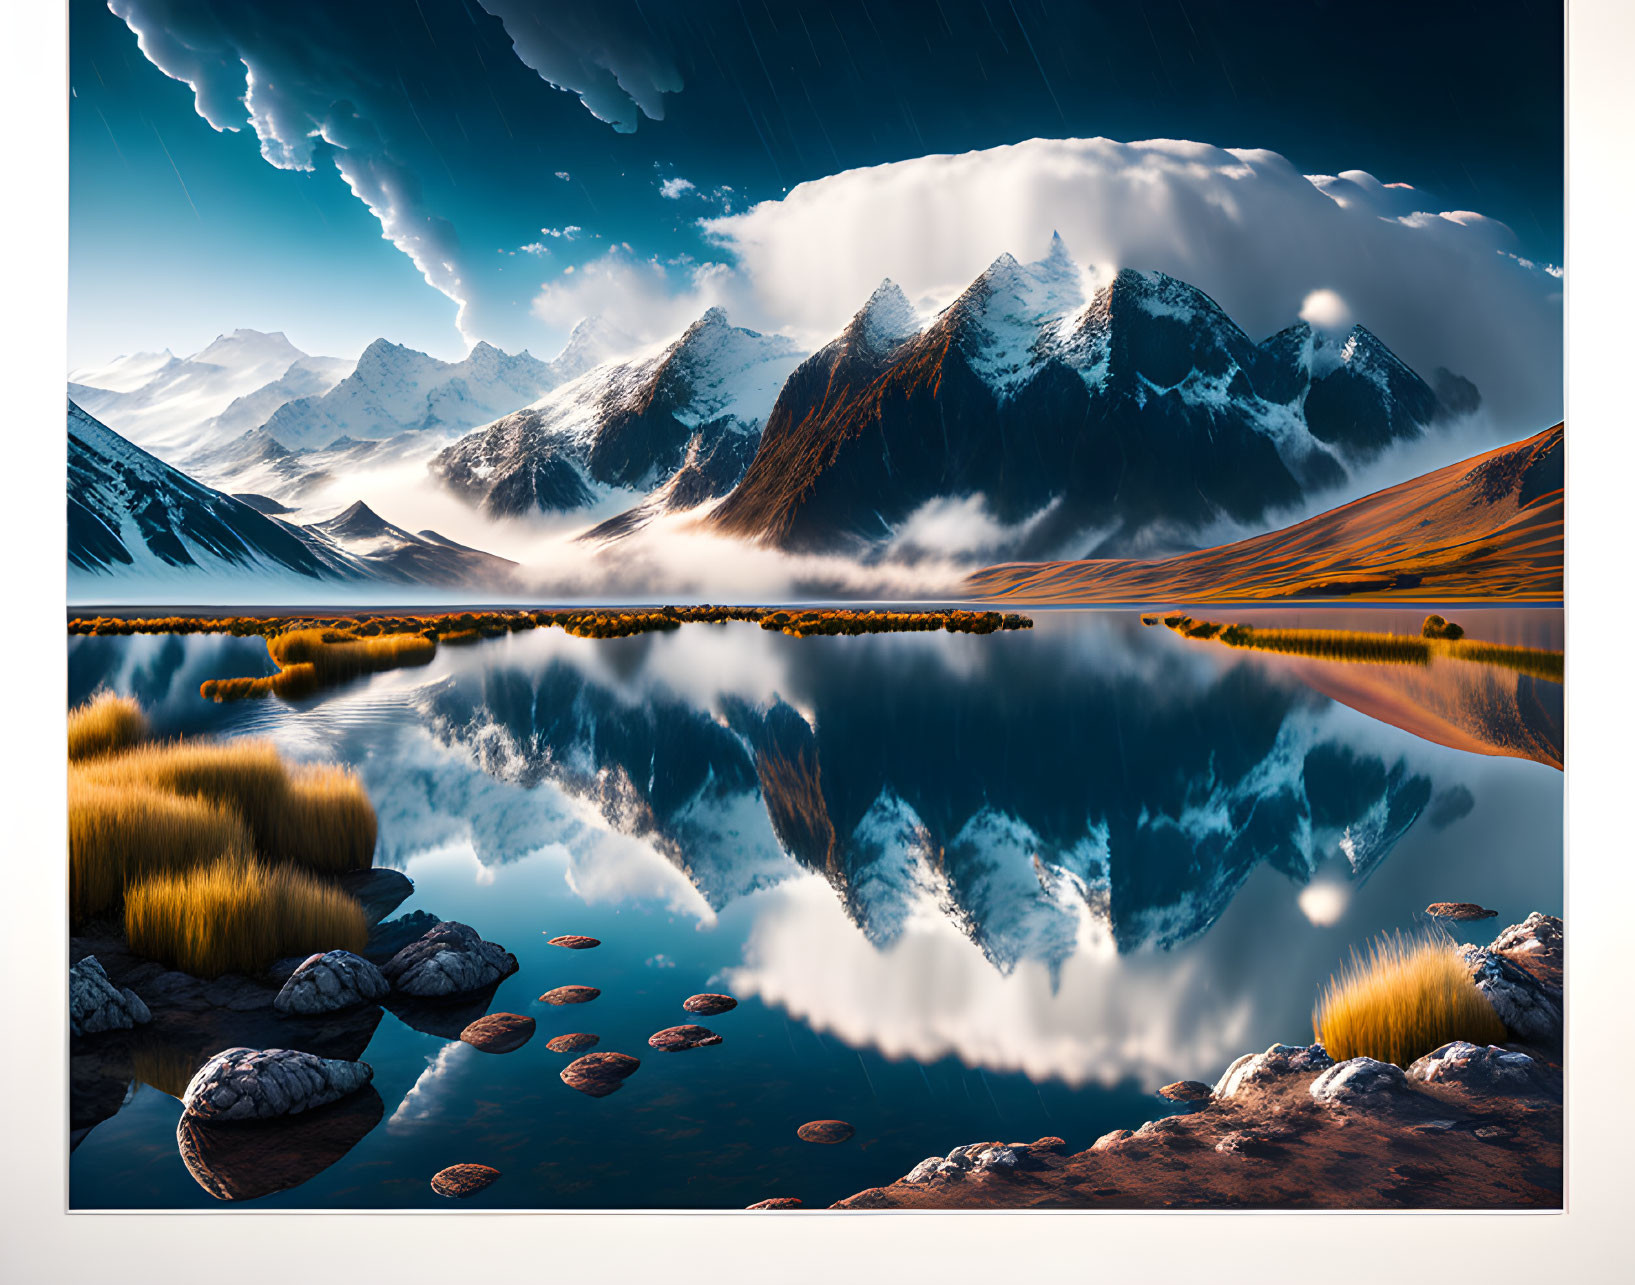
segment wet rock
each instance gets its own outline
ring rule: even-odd
[[[787,1197],[779,1197],[764,1200],[745,1207],[750,1210],[764,1210],[797,1209],[802,1207],[802,1202],[799,1198]]]
[[[599,1041],[599,1035],[584,1033],[569,1033],[552,1038],[546,1043],[546,1047],[553,1052],[574,1052],[594,1047]]]
[[[418,910],[406,915],[379,923],[370,928],[366,945],[360,953],[372,962],[382,966],[402,949],[417,940],[441,922],[436,916]]]
[[[718,1015],[734,1009],[737,1005],[738,1001],[730,995],[711,993],[694,994],[683,1002],[682,1007],[687,1011],[694,1014],[708,1016]]]
[[[1509,1051],[1497,1046],[1480,1046],[1462,1041],[1454,1041],[1444,1045],[1414,1062],[1407,1070],[1408,1079],[1428,1083],[1450,1083],[1485,1093],[1533,1094],[1542,1091],[1548,1083],[1544,1070],[1535,1059],[1523,1053]]]
[[[518,969],[516,958],[497,944],[484,941],[474,929],[456,922],[442,921],[392,956],[381,970],[387,980],[401,993],[420,998],[441,998],[471,992],[498,982]]]
[[[1488,948],[1467,945],[1460,948],[1460,953],[1477,987],[1488,1000],[1507,1029],[1519,1039],[1551,1046],[1558,1045],[1562,1037],[1562,1011],[1559,991],[1542,981],[1530,971]]]
[[[279,1117],[311,1110],[335,1101],[369,1084],[373,1071],[366,1063],[323,1058],[297,1050],[233,1048],[216,1054],[195,1073],[181,1098],[187,1112],[202,1120],[220,1123]]]
[[[598,988],[581,985],[568,985],[551,990],[539,996],[540,1001],[555,1006],[578,1004],[589,1002],[597,998],[601,993]]]
[[[1485,908],[1475,903],[1463,902],[1437,902],[1427,906],[1425,912],[1429,917],[1454,921],[1472,921],[1497,917],[1498,911]]]
[[[454,1165],[440,1171],[431,1178],[432,1189],[438,1194],[448,1198],[463,1199],[475,1195],[489,1187],[501,1177],[500,1171],[485,1165],[468,1163]]]
[[[1306,1046],[1274,1044],[1263,1053],[1245,1055],[1232,1062],[1214,1088],[1213,1097],[1227,1099],[1235,1096],[1246,1087],[1262,1081],[1290,1074],[1320,1071],[1333,1066],[1333,1062],[1321,1044]]]
[[[799,1127],[796,1132],[801,1140],[813,1143],[832,1145],[842,1143],[854,1136],[855,1128],[850,1123],[840,1120],[828,1119],[808,1122]]]
[[[1209,1101],[1213,1094],[1212,1086],[1196,1081],[1178,1081],[1164,1086],[1157,1090],[1157,1095],[1170,1101],[1185,1102]]]
[[[462,1029],[460,1040],[486,1052],[499,1054],[513,1051],[528,1042],[535,1032],[536,1024],[533,1018],[511,1013],[492,1013],[481,1018]]]
[[[134,991],[117,987],[110,981],[103,966],[92,954],[81,959],[69,968],[69,1011],[71,1036],[89,1035],[115,1030],[128,1030],[151,1021],[150,1009]]]
[[[683,1051],[722,1043],[722,1037],[702,1026],[688,1024],[664,1029],[651,1036],[648,1041],[650,1047],[663,1051]]]
[[[582,1093],[595,1098],[605,1097],[621,1088],[624,1080],[639,1068],[640,1062],[636,1057],[616,1052],[601,1052],[586,1055],[575,1060],[560,1072],[560,1077],[564,1083]]]
[[[387,868],[376,867],[365,870],[349,872],[338,877],[335,881],[340,888],[359,902],[364,911],[366,922],[370,927],[375,926],[413,894],[414,882],[400,871]]]
[[[1488,948],[1529,972],[1552,994],[1559,995],[1562,983],[1564,963],[1564,926],[1561,918],[1533,912],[1525,920],[1502,931]]]
[[[273,1007],[278,1013],[308,1015],[337,1010],[382,999],[390,992],[390,986],[380,969],[366,959],[343,949],[308,956],[289,976],[273,1001]]]
[[[1332,1065],[1314,1080],[1310,1088],[1311,1096],[1317,1101],[1330,1104],[1366,1103],[1396,1093],[1406,1087],[1406,1076],[1400,1067],[1366,1057],[1357,1057]]]
[[[227,1202],[249,1201],[301,1185],[348,1154],[384,1117],[384,1101],[371,1086],[334,1103],[293,1117],[217,1125],[183,1112],[177,1124],[177,1144],[182,1161],[199,1186],[216,1199]]]
[[[576,950],[582,950],[595,948],[601,944],[600,940],[593,937],[578,935],[564,935],[551,938],[548,943],[555,946]]]

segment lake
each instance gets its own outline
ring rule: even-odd
[[[1480,901],[1499,918],[1451,928],[1461,940],[1485,940],[1533,910],[1562,913],[1561,685],[1501,668],[1442,658],[1421,666],[1337,663],[1233,649],[1144,626],[1134,611],[1036,612],[1033,630],[980,636],[932,633],[796,639],[739,622],[599,641],[542,628],[441,651],[429,666],[376,675],[301,701],[206,702],[201,680],[273,672],[262,639],[204,635],[70,638],[70,705],[103,686],[141,699],[157,735],[265,736],[293,758],[338,761],[357,770],[380,816],[376,862],[408,873],[416,891],[399,909],[467,923],[520,960],[489,1006],[538,1018],[535,1039],[512,1053],[492,1056],[384,1013],[363,1048],[382,1107],[333,1142],[328,1167],[254,1202],[253,1208],[449,1208],[427,1183],[445,1165],[477,1161],[504,1173],[470,1208],[738,1208],[772,1196],[797,1196],[810,1208],[898,1178],[923,1158],[972,1141],[1060,1136],[1076,1152],[1102,1134],[1180,1109],[1152,1095],[1172,1079],[1214,1080],[1238,1054],[1311,1039],[1310,1010],[1328,975],[1375,933],[1418,926],[1430,901]],[[175,1136],[180,1101],[137,1076],[120,1110],[79,1138],[69,1165],[73,1208],[221,1208],[181,1163]],[[592,1100],[564,1086],[548,1038],[582,1030],[643,1063],[617,1094]],[[1447,610],[1477,639],[1560,649],[1559,609]],[[1416,632],[1425,609],[1200,612],[1218,619]],[[695,1019],[725,1038],[720,1045],[675,1054],[647,1048],[653,1031]],[[800,1123],[830,1116],[857,1126],[851,1142],[821,1147],[795,1138]],[[735,994],[736,1011],[697,1020],[680,1005],[700,990]],[[601,988],[592,1003],[553,1009],[535,997],[569,983]],[[139,1065],[174,1089],[187,1070],[153,1049]],[[604,945],[577,953],[547,944],[557,934],[591,934]]]

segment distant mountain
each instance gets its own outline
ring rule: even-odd
[[[449,587],[505,583],[517,566],[514,562],[454,542],[428,529],[414,535],[380,517],[360,500],[331,520],[307,525],[304,529],[321,536],[334,546],[376,568],[397,572],[408,582]]]
[[[789,340],[731,326],[723,310],[711,308],[674,342],[631,359],[603,364],[445,449],[430,463],[434,476],[493,516],[574,511],[621,492],[636,496],[670,484],[678,502],[690,506],[726,492],[737,482],[754,451],[763,421],[785,379],[803,354]]]
[[[136,354],[98,368],[77,370],[70,375],[69,394],[76,403],[132,442],[169,459],[180,460],[199,444],[203,425],[228,413],[235,403],[291,376],[293,366],[302,365],[293,378],[295,385],[315,387],[337,369],[336,358],[310,358],[281,334],[242,329],[218,337],[208,347],[184,359],[164,354]]]
[[[560,356],[548,363],[523,352],[513,356],[480,341],[461,362],[446,362],[380,338],[364,350],[351,374],[321,396],[298,398],[282,405],[263,422],[264,431],[286,449],[325,448],[338,439],[379,440],[410,432],[439,432],[447,438],[533,402],[550,389],[581,374],[627,342],[617,332],[590,321],[577,327]]]
[[[121,437],[70,400],[67,410],[68,480],[68,551],[71,599],[227,583],[239,594],[304,584],[362,582],[479,587],[504,585],[513,563],[453,543],[430,531],[414,537],[382,520],[361,504],[321,527],[300,527],[267,515],[265,497],[253,496],[248,503],[203,485]]]
[[[1257,345],[1203,292],[1163,273],[1125,270],[1094,292],[1058,237],[1043,260],[1027,265],[1003,254],[921,332],[888,281],[843,333],[796,370],[778,397],[743,481],[709,518],[724,532],[789,549],[866,551],[893,539],[906,519],[930,500],[979,496],[1023,548],[1055,548],[1078,539],[1091,553],[1178,542],[1222,519],[1251,522],[1346,478],[1348,469],[1395,442],[1419,435],[1442,412],[1435,393],[1363,326],[1333,337],[1299,324]]]
[[[1385,489],[1286,529],[1168,559],[1009,563],[987,568],[966,582],[973,598],[1037,602],[1087,602],[1200,603],[1275,598],[1393,600],[1439,602],[1483,599],[1560,601],[1563,588],[1564,425],[1558,425],[1531,438]]]

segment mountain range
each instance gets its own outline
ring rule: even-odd
[[[885,282],[843,332],[799,367],[780,393],[743,481],[708,518],[721,531],[787,549],[858,551],[889,542],[915,510],[933,500],[980,496],[999,523],[1018,528],[1015,552],[1022,557],[1077,541],[1088,555],[1180,544],[1222,519],[1249,524],[1343,482],[1351,469],[1395,443],[1418,436],[1451,408],[1364,326],[1331,335],[1300,321],[1257,345],[1204,293],[1166,274],[1125,269],[1094,291],[1057,237],[1044,260],[1028,265],[1003,254],[923,330],[912,326],[899,291]],[[1475,391],[1459,380],[1457,398],[1465,406]]]
[[[381,519],[360,502],[326,524],[302,526],[280,520],[259,497],[237,498],[209,488],[124,439],[71,401],[67,408],[69,597],[80,599],[116,599],[135,584],[148,589],[186,585],[189,591],[214,583],[239,595],[275,585],[287,586],[386,584],[469,588],[507,585],[514,563],[456,544],[430,530],[412,534]]]
[[[306,521],[333,516],[351,478],[366,469],[427,465],[424,486],[448,491],[493,520],[551,515],[583,520],[582,539],[625,540],[661,514],[683,514],[692,527],[779,550],[907,561],[942,551],[923,516],[953,505],[979,537],[959,551],[1028,561],[1057,556],[1130,560],[1195,549],[1224,526],[1257,527],[1346,485],[1361,465],[1476,408],[1481,396],[1465,379],[1438,369],[1433,387],[1361,324],[1330,331],[1299,321],[1256,343],[1206,294],[1166,273],[1122,269],[1106,280],[1080,267],[1057,236],[1037,263],[1002,254],[943,310],[926,321],[891,280],[883,281],[840,332],[813,353],[786,337],[738,327],[713,307],[673,339],[633,353],[630,339],[595,320],[580,323],[563,352],[549,363],[480,343],[460,362],[445,362],[379,339],[353,364],[304,355],[282,336],[239,330],[188,358],[145,353],[74,373],[75,403],[203,485],[282,506]]]

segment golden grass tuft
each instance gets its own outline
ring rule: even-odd
[[[231,852],[194,869],[152,875],[126,891],[124,918],[126,935],[132,951],[201,977],[212,978],[230,971],[250,973],[261,971],[279,957],[333,949],[362,950],[367,937],[366,919],[359,902],[336,887],[293,866],[268,864]]]
[[[351,771],[331,765],[287,765],[270,742],[242,740],[232,742],[188,741],[144,745],[115,756],[81,763],[74,771],[82,783],[130,794],[133,799],[156,791],[212,805],[237,816],[250,836],[250,851],[272,862],[289,862],[334,876],[370,866],[376,839],[376,818],[362,785]],[[102,861],[112,836],[98,830],[91,845],[74,859],[88,866]]]
[[[183,796],[137,781],[98,780],[83,768],[70,769],[68,799],[71,916],[75,924],[118,907],[129,885],[153,874],[184,869],[215,859],[225,852],[247,852],[252,848],[249,833],[237,812],[218,801],[196,796]]]
[[[133,746],[147,735],[148,724],[137,701],[129,697],[121,697],[109,691],[103,691],[68,712],[68,757],[71,762]]]
[[[1414,1060],[1455,1039],[1483,1045],[1504,1041],[1506,1028],[1472,979],[1450,936],[1438,928],[1415,935],[1389,934],[1374,940],[1362,956],[1354,950],[1348,963],[1326,987],[1313,1013],[1313,1034],[1337,1062],[1362,1055],[1407,1068]]]
[[[265,677],[214,679],[203,681],[200,690],[204,698],[220,701],[275,695],[294,700],[359,676],[388,669],[427,664],[436,656],[437,637],[420,632],[382,634],[379,622],[369,622],[367,634],[352,629],[321,626],[293,629],[265,638],[269,652],[279,671]]]

